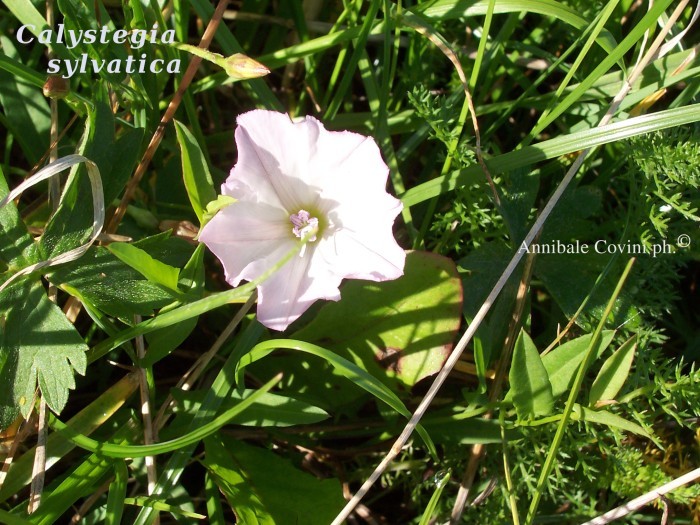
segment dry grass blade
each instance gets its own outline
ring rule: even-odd
[[[626,503],[602,515],[581,525],[605,525],[615,520],[628,515],[640,508],[649,504],[666,494],[700,478],[700,467],[679,477],[664,485]]]
[[[96,240],[101,232],[104,219],[104,200],[102,183],[99,170],[96,164],[90,160],[80,155],[73,154],[61,158],[49,164],[27,179],[14,189],[0,201],[0,209],[12,201],[29,188],[40,182],[56,176],[66,169],[81,163],[85,163],[91,187],[93,206],[93,217],[92,234],[88,241],[83,245],[52,258],[30,265],[15,273],[0,286],[0,292],[17,279],[40,269],[49,267],[75,260],[82,256]]]
[[[497,401],[501,395],[506,375],[511,359],[513,348],[520,330],[528,290],[534,267],[535,253],[529,253],[525,263],[525,267],[517,290],[516,301],[507,337],[504,343],[502,353],[497,363],[495,378],[489,393],[489,402]],[[480,443],[473,446],[468,464],[463,476],[453,509],[451,519],[453,523],[458,523],[464,508],[467,503],[479,463],[484,455],[486,446]],[[493,417],[493,411],[489,411],[483,417],[489,419]]]

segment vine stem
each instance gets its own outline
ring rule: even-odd
[[[154,428],[152,415],[150,394],[148,382],[148,373],[147,369],[139,364],[137,369],[139,384],[139,390],[141,406],[141,413],[143,424],[144,445],[151,445],[157,441],[157,432]],[[144,459],[146,467],[147,477],[147,495],[152,495],[157,482],[157,468],[154,456],[146,456]],[[135,339],[137,354],[139,361],[143,360],[146,356],[145,340],[144,335],[140,335]],[[140,315],[134,315],[135,324],[138,324],[142,319]],[[160,520],[157,512],[153,525],[158,525]]]

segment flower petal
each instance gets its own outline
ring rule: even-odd
[[[316,204],[320,191],[306,183],[305,175],[308,171],[311,145],[315,138],[315,132],[305,133],[309,128],[300,124],[294,124],[286,114],[270,111],[256,110],[240,115],[237,120],[238,125],[235,135],[238,152],[238,162],[231,171],[231,175],[222,188],[225,193],[237,198],[253,199],[282,207],[292,213],[307,206]]]
[[[329,200],[325,198],[321,200],[322,204],[330,202],[329,210],[325,213],[329,223],[336,229],[348,229],[358,234],[371,236],[378,231],[384,231],[390,234],[396,218],[403,208],[402,203],[382,190],[381,194],[367,195],[362,198],[354,199]]]
[[[261,323],[269,328],[282,331],[298,318],[318,299],[340,300],[340,293],[338,287],[341,281],[341,277],[329,272],[323,260],[314,256],[314,249],[310,249],[303,257],[294,257],[272,276],[261,284],[258,288],[258,303],[257,318]]]
[[[405,263],[405,252],[395,241],[390,227],[359,232],[355,232],[349,229],[339,229],[334,235],[322,240],[318,247],[317,254],[323,258],[332,272],[343,278],[351,278],[378,281],[392,280],[402,276]]]
[[[245,271],[257,261],[266,258],[282,245],[288,250],[294,247],[292,228],[286,213],[283,209],[262,203],[238,201],[221,210],[202,230],[199,237],[223,264],[227,282],[236,287],[243,278],[249,280],[259,275],[250,276],[250,271]]]
[[[353,200],[360,202],[366,201],[367,196],[384,195],[389,171],[382,158],[379,148],[372,138],[349,132],[329,132],[319,123],[320,131],[309,166],[309,173],[313,174],[309,182],[322,189],[323,197],[340,202],[347,202]],[[307,116],[307,121],[312,119]]]

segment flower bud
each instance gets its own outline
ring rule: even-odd
[[[264,76],[271,72],[267,67],[253,59],[241,53],[237,53],[225,59],[220,64],[229,76],[238,80],[242,80],[256,78]]]
[[[68,95],[70,91],[70,86],[67,80],[60,76],[54,75],[50,75],[47,79],[43,87],[43,93],[47,98],[62,99]]]

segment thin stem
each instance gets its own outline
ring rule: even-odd
[[[37,443],[33,466],[32,477],[29,500],[27,511],[28,514],[32,514],[38,509],[41,499],[45,478],[46,456],[46,446],[48,430],[47,427],[46,401],[41,396],[39,403],[38,430]]]
[[[140,401],[141,401],[141,414],[143,422],[144,445],[150,445],[157,441],[156,435],[153,424],[147,374],[147,370],[143,367],[139,367],[138,370]],[[147,494],[151,495],[157,483],[158,478],[154,456],[146,456],[145,461],[147,477]],[[142,334],[136,338],[135,343],[138,359],[143,360],[146,355],[144,336]],[[140,315],[134,315],[135,324],[138,324],[142,320]],[[154,523],[157,525],[159,521],[159,517],[157,513]]]
[[[489,394],[489,404],[494,403],[500,398],[507,371],[511,361],[512,351],[522,324],[521,321],[526,300],[526,295],[534,268],[535,254],[529,252],[525,265],[516,296],[516,302],[507,336],[504,342],[502,352],[497,365],[493,384]],[[451,523],[455,524],[459,523],[463,510],[467,503],[472,485],[480,462],[486,450],[484,444],[479,443],[473,446],[468,464],[463,476],[453,508],[451,516]],[[489,410],[483,418],[490,419],[493,414],[493,410]]]
[[[46,402],[43,396],[39,398],[39,412],[37,432],[37,445],[34,460],[27,513],[32,514],[37,510],[40,504],[45,479],[46,465],[46,445],[48,432],[46,422]],[[50,131],[49,162],[57,161],[58,123],[58,116],[57,99],[50,97]],[[54,212],[58,207],[60,196],[60,177],[51,177],[49,181],[49,198],[50,206]],[[46,0],[46,19],[48,27],[53,28],[54,22],[54,11],[53,0]],[[48,299],[56,304],[57,298],[57,288],[51,283],[48,288]],[[52,51],[47,54],[52,58]]]
[[[501,444],[504,470],[504,474],[506,481],[506,485],[508,493],[509,504],[512,517],[513,525],[520,525],[520,520],[515,493],[514,485],[512,479],[508,458],[507,443],[505,436],[505,413],[502,408],[499,412],[499,420],[501,428]]]

